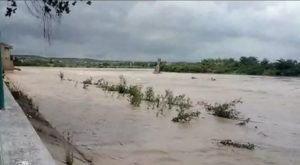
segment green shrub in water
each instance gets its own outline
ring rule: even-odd
[[[165,90],[165,96],[164,96],[166,100],[166,103],[168,106],[170,110],[174,104],[174,96],[172,91],[170,90]]]
[[[87,79],[82,82],[84,85],[92,85],[92,77],[91,77]]]
[[[180,109],[188,109],[192,107],[192,102],[190,98],[183,94],[176,96],[173,100],[173,104],[179,106]]]
[[[58,75],[60,79],[60,80],[64,80],[64,73],[63,72],[59,72],[59,75]]]
[[[212,112],[213,115],[220,117],[231,119],[238,119],[238,116],[239,112],[237,112],[235,108],[236,104],[241,103],[242,103],[241,99],[237,99],[226,103],[219,104],[221,103],[215,103],[214,105],[203,102],[200,103],[200,105],[203,105],[206,110]]]
[[[136,85],[132,85],[134,86],[130,86],[129,89],[129,97],[128,95],[130,103],[130,104],[137,107],[140,106],[141,103],[143,99],[143,94],[141,90],[141,87]]]
[[[172,119],[173,122],[188,122],[192,120],[194,118],[199,117],[200,113],[199,111],[193,112],[185,112],[185,110],[179,110],[177,116]]]
[[[147,101],[151,102],[155,102],[155,98],[156,100],[155,95],[153,88],[151,87],[147,87],[145,93],[145,98],[143,98]]]
[[[127,87],[127,82],[124,76],[122,75],[119,77],[120,81],[116,88],[116,90],[119,92],[117,93],[124,94],[128,92]]]

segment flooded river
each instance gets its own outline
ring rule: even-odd
[[[73,133],[73,142],[79,149],[92,156],[95,164],[114,165],[151,165],[155,164],[164,165],[170,164],[175,165],[214,165],[218,164],[227,165],[274,165],[300,165],[300,79],[296,78],[255,76],[169,73],[153,74],[151,70],[123,69],[38,68],[30,67],[21,67],[22,71],[16,71],[7,75],[11,81],[31,97],[47,120],[60,132],[67,131]],[[199,119],[193,120],[189,123],[173,123],[171,120],[174,114],[169,114],[157,117],[155,110],[148,109],[143,106],[139,108],[132,107],[124,97],[112,96],[97,88],[91,86],[84,90],[81,85],[71,81],[61,81],[58,75],[60,71],[64,72],[66,78],[74,79],[81,82],[92,76],[94,81],[101,78],[113,82],[119,82],[119,75],[124,75],[129,84],[137,84],[145,87],[152,86],[156,93],[163,93],[165,89],[170,89],[176,94],[185,94],[192,99],[194,105],[197,101],[218,102],[223,102],[241,98],[244,103],[237,106],[237,110],[241,113],[241,117],[251,118],[251,122],[245,126],[236,125],[237,121],[220,118],[208,114],[201,107],[197,107],[201,113]],[[217,140],[230,139],[242,142],[250,142],[258,146],[252,151],[218,145]],[[217,81],[211,81],[212,76]],[[192,75],[197,79],[191,79]]]

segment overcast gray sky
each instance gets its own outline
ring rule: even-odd
[[[2,40],[14,46],[13,54],[26,54],[62,57],[84,57],[101,59],[138,60],[154,60],[159,57],[165,60],[176,61],[195,61],[205,58],[225,58],[229,57],[238,58],[242,56],[255,56],[261,58],[268,58],[272,60],[280,58],[290,58],[300,60],[300,2],[225,2],[171,1],[155,1],[148,2],[140,1],[112,1],[108,2],[94,1],[92,5],[77,5],[70,14],[63,17],[60,23],[54,24],[52,44],[50,46],[42,36],[42,27],[40,21],[31,15],[21,1],[17,13],[10,18],[4,17],[7,2],[0,2],[0,29],[2,33]]]

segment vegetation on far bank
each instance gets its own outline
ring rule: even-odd
[[[207,73],[230,74],[260,75],[279,76],[300,76],[300,62],[295,60],[287,59],[281,59],[271,62],[267,59],[259,60],[255,57],[242,57],[237,60],[232,58],[222,59],[204,59],[198,62],[171,62],[173,63],[165,62],[161,62],[161,71],[168,72],[196,73]],[[156,62],[151,61],[147,62],[143,61],[115,61],[101,60],[82,58],[51,58],[38,56],[18,55],[13,55],[15,66],[33,66],[56,67],[75,67],[98,68],[154,68],[156,66]]]
[[[32,66],[53,67],[74,67],[95,68],[153,68],[156,66],[156,62],[150,62],[152,61],[147,62],[141,61],[122,61],[104,60],[100,60],[85,58],[70,58],[44,57],[40,56],[22,55],[13,55],[13,60],[15,65],[18,66]]]
[[[238,61],[232,58],[226,59],[205,59],[199,62],[193,63],[174,63],[162,65],[161,71],[172,72],[179,72],[202,73],[208,73],[229,74],[234,74],[257,75],[280,76],[300,76],[300,62],[293,60],[287,59],[289,60],[281,59],[274,61],[276,62],[271,62],[266,59],[260,61],[255,57],[241,57]]]

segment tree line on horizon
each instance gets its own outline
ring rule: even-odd
[[[199,62],[191,63],[186,63],[182,62],[176,63],[163,63],[161,67],[161,71],[171,72],[194,73],[208,73],[229,74],[235,74],[258,75],[281,76],[300,76],[300,64],[297,60],[287,59],[281,59],[274,61],[276,62],[271,62],[267,59],[259,60],[255,57],[252,56],[246,57],[243,56],[236,60],[232,58],[222,59],[204,59]]]
[[[23,55],[13,55],[13,61],[15,66],[32,66],[53,67],[74,67],[95,68],[153,68],[156,66],[156,62],[134,61],[118,61],[100,60],[84,58],[74,58],[44,57],[39,56]]]
[[[297,60],[287,59],[281,59],[271,62],[267,59],[259,60],[255,57],[251,56],[247,57],[242,56],[237,60],[233,58],[215,59],[210,58],[201,60],[200,62],[168,62],[164,61],[161,63],[160,70],[166,72],[193,73],[206,73],[229,74],[261,75],[278,76],[300,76],[300,64]],[[156,66],[156,62],[120,61],[105,61],[89,59],[69,58],[45,58],[26,56],[14,56],[14,64],[17,66],[33,66],[56,67],[76,67],[99,68],[153,68]]]

